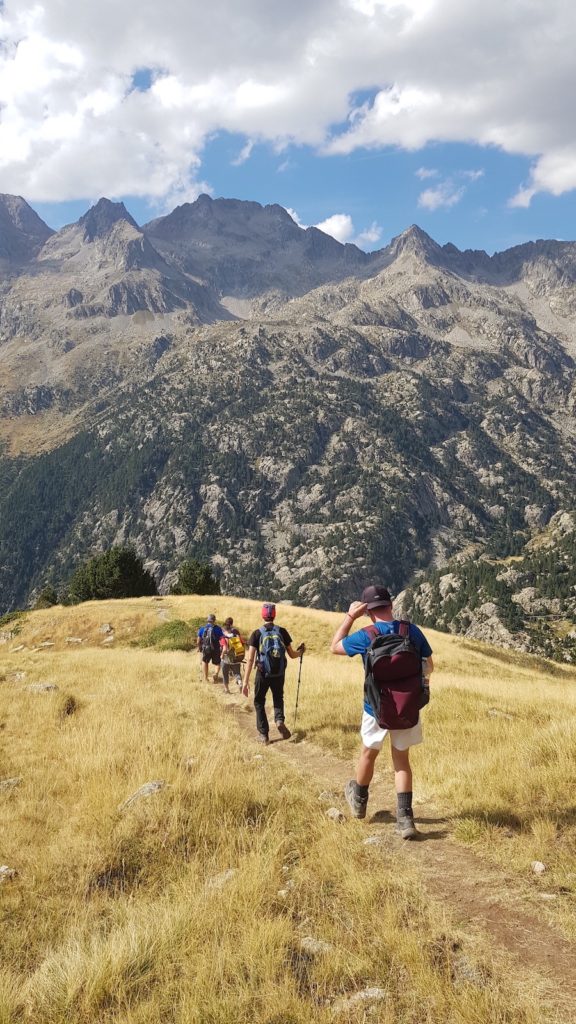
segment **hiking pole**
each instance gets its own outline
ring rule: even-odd
[[[295,732],[296,727],[297,715],[299,695],[302,667],[303,656],[303,652],[301,652],[299,661],[300,661],[298,677],[297,686],[296,702],[294,716],[294,721],[293,728]]]

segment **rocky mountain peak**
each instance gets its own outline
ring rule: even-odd
[[[9,260],[22,261],[33,257],[53,232],[35,212],[22,197],[6,194],[0,194],[0,257]]]
[[[146,225],[144,230],[155,237],[176,241],[185,241],[203,234],[230,236],[237,244],[241,237],[269,236],[274,240],[280,231],[284,233],[288,230],[295,238],[302,234],[302,229],[298,227],[285,209],[277,204],[263,206],[256,202],[224,198],[212,199],[208,194],[201,194],[194,202],[182,204],[165,217],[158,218]]]
[[[90,242],[106,236],[114,225],[119,221],[123,220],[139,231],[138,225],[126,209],[123,202],[113,202],[106,198],[102,198],[79,219],[78,223],[84,230],[84,240]]]
[[[393,238],[387,249],[387,254],[394,259],[406,254],[412,255],[430,262],[442,262],[442,249],[426,232],[417,225],[413,224],[399,235]]]

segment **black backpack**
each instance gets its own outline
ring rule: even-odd
[[[202,635],[202,654],[205,656],[213,656],[219,653],[220,649],[219,638],[215,635],[214,624],[210,623],[206,625],[206,626]]]
[[[364,630],[371,640],[366,656],[364,694],[380,727],[390,729],[406,729],[417,725],[420,709],[427,702],[422,681],[422,664],[420,654],[410,639],[410,621],[402,620],[392,633],[381,634],[375,625],[368,627]]]

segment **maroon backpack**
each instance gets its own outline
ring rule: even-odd
[[[382,634],[374,624],[363,631],[370,637],[371,643],[366,653],[364,694],[380,727],[390,729],[406,729],[417,725],[420,708],[423,704],[422,668],[420,655],[410,638],[409,621],[401,620],[394,632]]]

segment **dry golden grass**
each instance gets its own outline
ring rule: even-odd
[[[384,1024],[536,1024],[546,1016],[532,1008],[527,978],[518,978],[468,937],[458,935],[406,868],[399,878],[392,857],[362,844],[362,825],[343,828],[324,817],[316,790],[270,752],[251,747],[198,678],[197,656],[178,652],[161,653],[122,646],[159,623],[159,612],[190,621],[214,609],[220,618],[231,613],[245,633],[258,623],[258,603],[221,598],[169,597],[46,610],[28,615],[14,640],[0,648],[0,779],[21,776],[20,786],[0,791],[0,862],[19,871],[15,879],[0,883],[0,1024],[108,1024],[285,1024],[365,1020],[364,1006],[334,1014],[334,1000],[370,985],[387,991],[375,1018]],[[455,638],[431,636],[438,665],[434,700],[427,713],[427,743],[415,753],[416,795],[451,809],[461,838],[524,872],[531,858],[551,865],[547,889],[575,870],[569,793],[574,781],[574,738],[568,727],[575,675],[567,670],[532,669],[489,651],[465,649]],[[360,665],[325,653],[339,615],[286,607],[277,616],[298,642],[306,640],[298,726],[321,745],[349,754],[358,748],[357,726],[361,704]],[[143,783],[162,779],[165,788],[123,810],[118,809]],[[330,953],[308,954],[299,945],[306,935],[331,944]],[[292,715],[297,663],[290,669],[286,707]],[[39,681],[58,684],[58,692],[30,692],[26,687]],[[114,644],[101,648],[103,622],[114,626]],[[487,715],[491,708],[514,715],[511,719]],[[66,645],[70,636],[84,639],[82,645]],[[499,814],[512,837],[502,837]]]

